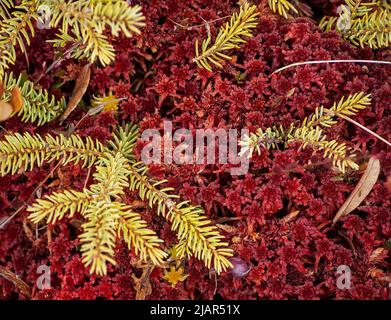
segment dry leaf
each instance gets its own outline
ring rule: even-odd
[[[385,276],[384,270],[383,272],[381,269],[377,268],[370,268],[367,273],[371,278],[379,278]]]
[[[143,267],[143,270],[142,275],[138,278],[134,275],[132,275],[135,285],[136,295],[135,299],[138,300],[145,300],[146,297],[152,294],[152,287],[150,281],[150,276],[153,271],[155,267],[154,265],[147,265]]]
[[[381,247],[374,250],[369,258],[369,262],[374,264],[383,262],[386,258],[387,258],[388,254],[386,249],[382,247]]]
[[[137,200],[133,200],[130,205],[130,208],[133,209],[145,209],[146,207],[146,205],[144,201]]]
[[[20,111],[23,106],[24,103],[22,94],[21,93],[20,88],[17,86],[15,86],[11,91],[11,96],[10,103],[13,108],[13,111],[16,113]]]
[[[90,64],[86,64],[81,70],[78,75],[72,95],[67,105],[67,107],[63,114],[61,115],[60,120],[61,122],[65,120],[76,107],[78,105],[86,91],[90,81],[91,70],[90,69]]]
[[[388,191],[391,193],[391,176],[390,174],[387,178],[386,184],[385,184]]]
[[[13,112],[13,107],[7,102],[0,100],[0,122],[3,121],[8,120],[11,116]]]
[[[333,220],[333,225],[343,216],[351,212],[357,208],[368,195],[377,181],[378,177],[380,173],[380,161],[372,156],[369,161],[366,169],[363,175],[355,188],[343,205],[339,210]]]
[[[4,83],[1,81],[0,82],[0,97],[2,97],[4,93],[5,89]]]
[[[235,227],[227,225],[220,224],[216,224],[216,228],[217,227],[223,230],[228,233],[235,233],[237,229]]]
[[[299,210],[294,210],[292,211],[286,216],[282,219],[283,223],[287,223],[296,217],[300,212]]]

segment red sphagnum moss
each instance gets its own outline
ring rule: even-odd
[[[283,19],[264,9],[253,37],[240,50],[234,51],[235,61],[225,64],[225,69],[212,72],[200,69],[192,62],[195,38],[206,37],[206,27],[189,27],[230,15],[237,8],[236,1],[209,0],[205,1],[170,0],[158,1],[133,1],[142,5],[147,22],[141,34],[132,38],[118,37],[112,39],[117,53],[115,62],[107,67],[93,66],[88,94],[102,95],[110,91],[117,97],[126,99],[121,101],[117,118],[112,112],[85,118],[78,127],[78,133],[104,141],[110,138],[115,125],[124,121],[138,122],[141,129],[162,128],[163,119],[171,120],[176,128],[265,128],[277,122],[286,126],[312,112],[317,105],[329,105],[343,96],[360,91],[372,93],[372,106],[360,112],[354,119],[386,138],[391,139],[391,66],[348,64],[302,66],[269,76],[277,68],[299,61],[337,59],[366,59],[391,60],[390,49],[376,50],[356,48],[333,32],[322,33],[310,18]],[[185,264],[186,280],[178,282],[174,288],[164,278],[164,271],[156,267],[149,278],[153,291],[146,299],[383,299],[389,298],[388,286],[370,270],[377,267],[389,276],[390,256],[377,266],[369,257],[391,237],[391,201],[386,181],[391,175],[391,149],[351,124],[344,123],[335,126],[329,133],[330,138],[339,137],[381,160],[382,172],[373,190],[357,210],[341,219],[334,228],[330,222],[359,179],[361,173],[354,173],[340,180],[328,165],[306,167],[309,160],[315,163],[323,161],[309,150],[299,150],[293,146],[285,150],[265,152],[252,158],[250,172],[244,176],[231,176],[229,165],[150,165],[150,174],[160,179],[166,178],[180,195],[203,207],[212,220],[229,217],[224,233],[228,238],[237,256],[251,268],[244,277],[235,277],[229,271],[216,278],[201,262],[193,260]],[[27,213],[21,210],[0,233],[0,264],[15,273],[31,287],[35,299],[134,299],[137,294],[133,276],[140,277],[141,271],[135,265],[136,257],[123,243],[116,247],[117,267],[109,266],[107,276],[91,276],[81,262],[78,237],[80,223],[77,217],[71,221],[64,221],[46,230],[39,230],[27,220]],[[54,166],[52,164],[25,174],[0,178],[0,218],[7,217],[21,206]],[[33,80],[38,78],[44,67],[54,60],[52,45],[44,42],[54,32],[39,29],[28,51],[29,66],[20,52],[13,70],[17,73],[27,72]],[[57,170],[40,188],[41,194],[49,194],[59,187],[82,190],[88,170],[69,165]],[[73,79],[80,67],[75,61],[67,60],[53,74],[43,76],[38,83],[48,89],[66,79]],[[5,129],[14,132],[44,133],[62,129],[56,122],[37,128],[14,117],[2,124]],[[167,244],[175,240],[169,226],[161,228],[162,220],[149,209],[141,208],[143,217]],[[348,265],[352,271],[352,290],[341,290],[336,287],[338,265]],[[36,288],[37,267],[43,264],[51,267],[51,289],[41,290]],[[25,298],[11,282],[0,278],[0,295],[2,299]],[[306,1],[324,15],[332,13],[338,3],[331,1]],[[78,107],[66,121],[76,123],[86,111]],[[57,96],[69,95],[72,88],[66,85],[50,91]],[[210,24],[210,32],[215,35],[223,20]],[[126,198],[130,203],[135,195],[127,192]],[[283,219],[294,211],[300,212],[290,219]],[[136,151],[139,155],[142,144],[138,143]]]

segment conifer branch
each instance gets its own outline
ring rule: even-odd
[[[47,196],[43,199],[37,199],[35,203],[26,210],[31,213],[28,217],[32,222],[36,223],[40,222],[45,219],[47,224],[54,224],[64,218],[71,219],[77,211],[82,214],[94,199],[90,193],[75,191],[77,190],[65,190],[61,192],[55,192],[49,196]]]
[[[251,30],[257,26],[257,17],[259,14],[255,5],[250,6],[246,1],[240,8],[239,13],[234,13],[229,22],[227,22],[225,26],[221,27],[213,45],[209,46],[211,43],[211,36],[209,35],[207,39],[203,40],[200,52],[197,38],[195,42],[195,57],[193,60],[197,65],[198,67],[207,69],[208,71],[212,71],[212,67],[211,64],[216,66],[222,68],[222,62],[225,60],[229,60],[232,58],[223,52],[233,49],[237,49],[241,47],[239,45],[246,42],[242,37],[253,37]]]
[[[363,47],[367,45],[373,49],[377,49],[383,47],[387,47],[391,41],[391,5],[384,0],[369,2],[364,2],[357,0],[346,0],[346,6],[347,10],[343,10],[339,17],[325,17],[320,21],[319,25],[322,30],[327,31],[334,30],[341,33],[342,37],[351,41],[354,45]],[[338,23],[340,19],[343,23]]]
[[[331,159],[334,166],[338,168],[343,174],[347,168],[355,170],[359,168],[352,158],[352,155],[348,155],[347,151],[349,150],[345,143],[339,143],[335,140],[328,141],[327,137],[319,127],[312,128],[304,127],[295,129],[289,136],[288,143],[296,142],[300,142],[303,149],[308,145],[312,147],[315,151],[323,151],[323,158]]]
[[[309,128],[321,125],[325,127],[330,127],[338,122],[334,119],[337,117],[342,118],[343,116],[347,116],[356,115],[359,111],[364,109],[371,104],[371,94],[366,95],[363,91],[355,94],[350,95],[346,98],[342,97],[339,102],[335,102],[332,107],[328,109],[321,106],[316,108],[314,113],[304,119],[299,127],[307,127]]]
[[[116,242],[116,231],[118,223],[119,213],[121,209],[121,204],[117,202],[103,201],[95,201],[86,208],[84,215],[86,221],[82,226],[83,231],[79,237],[81,242],[82,261],[85,266],[90,268],[90,273],[95,273],[98,275],[107,275],[107,263],[111,263],[112,265],[116,265],[116,261],[113,259],[114,255],[114,250]]]
[[[358,166],[353,159],[354,155],[349,154],[350,149],[343,143],[338,143],[336,140],[328,141],[320,126],[330,127],[337,123],[336,118],[340,118],[351,121],[348,115],[355,115],[361,110],[366,108],[371,102],[370,95],[365,95],[364,91],[349,96],[341,98],[339,102],[335,102],[331,108],[317,107],[314,113],[304,119],[298,127],[292,123],[289,129],[285,129],[281,126],[268,128],[266,130],[258,129],[257,132],[244,137],[240,142],[241,148],[240,155],[246,155],[251,158],[255,150],[259,155],[261,152],[261,147],[269,149],[276,149],[280,146],[286,147],[295,142],[300,142],[302,149],[309,145],[316,151],[322,151],[324,157],[332,160],[333,165],[343,172],[347,169],[357,170]]]
[[[118,199],[123,192],[123,189],[128,185],[127,180],[130,173],[128,162],[121,154],[117,152],[114,157],[111,153],[107,152],[102,158],[94,177],[97,183],[90,187],[90,191],[95,200],[87,208],[84,215],[88,221],[83,226],[83,232],[80,237],[82,243],[83,261],[86,266],[90,266],[90,273],[107,274],[107,262],[111,263],[115,265],[113,248],[115,247],[116,234],[123,236],[128,245],[133,247],[143,260],[150,258],[153,263],[157,264],[161,264],[163,258],[167,255],[159,247],[160,240],[153,231],[146,228],[146,224],[138,214],[131,212],[129,208],[118,202],[112,202],[111,198]]]
[[[20,90],[23,102],[23,105],[21,109],[17,114],[23,122],[34,122],[40,126],[57,118],[62,114],[66,107],[65,97],[58,100],[53,96],[49,94],[46,90],[40,88],[36,88],[34,83],[28,80],[24,80],[20,74],[18,78],[14,78],[13,73],[5,74],[2,80],[5,88],[3,95],[0,99],[7,101],[11,94],[12,89],[17,86]]]
[[[93,8],[92,18],[94,22],[94,26],[99,33],[103,32],[106,26],[110,27],[112,35],[118,36],[120,30],[126,37],[130,37],[134,34],[141,34],[140,28],[146,25],[144,22],[145,18],[142,13],[139,4],[132,7],[125,1],[117,1],[115,2],[98,2]]]
[[[182,258],[185,254],[194,256],[203,261],[208,268],[213,267],[218,274],[232,266],[228,259],[233,254],[232,250],[228,248],[228,243],[223,241],[224,237],[220,235],[217,227],[211,225],[211,221],[207,219],[202,208],[190,205],[188,201],[178,202],[174,201],[180,197],[170,194],[173,188],[165,188],[159,189],[158,186],[166,181],[160,181],[156,182],[146,177],[147,167],[140,163],[133,163],[130,169],[130,189],[133,191],[138,190],[141,199],[147,201],[150,207],[157,206],[157,214],[162,216],[172,223],[172,230],[176,231],[179,242],[177,249],[178,256]]]
[[[5,19],[7,19],[10,15],[9,10],[12,6],[12,1],[10,0],[4,0],[0,1],[0,18]],[[3,24],[3,21],[0,21],[0,28]]]
[[[252,133],[248,136],[244,136],[242,140],[238,143],[241,147],[240,156],[247,154],[251,158],[255,150],[259,155],[261,152],[261,147],[269,149],[278,149],[280,144],[286,145],[287,133],[282,126],[276,127],[277,126],[265,129],[264,131],[260,128],[257,129],[256,133]]]
[[[13,65],[16,59],[16,52],[15,47],[17,43],[21,51],[26,52],[26,45],[30,45],[30,37],[34,36],[33,22],[38,19],[37,11],[38,5],[38,0],[22,0],[21,4],[14,7],[10,17],[3,17],[6,15],[4,9],[10,6],[11,3],[7,0],[0,8],[3,9],[0,13],[1,18],[2,17],[6,19],[1,22],[0,39],[0,78],[4,76],[4,71],[9,68],[10,65]],[[28,30],[28,29],[30,29],[30,36]]]
[[[124,128],[120,127],[115,131],[112,138],[108,143],[108,148],[114,152],[120,153],[127,159],[134,162],[134,156],[133,149],[134,145],[137,140],[138,136],[138,125],[127,124]]]
[[[155,232],[147,228],[146,229],[147,224],[138,213],[132,211],[130,208],[124,207],[122,211],[119,212],[120,218],[119,216],[118,236],[123,238],[128,245],[129,249],[133,247],[136,255],[139,255],[141,260],[146,261],[151,260],[153,264],[158,265],[163,264],[165,258],[167,257],[167,253],[160,248],[160,244],[164,242],[164,241],[158,238]]]
[[[144,26],[145,17],[141,14],[141,7],[137,5],[130,7],[126,1],[86,1],[74,0],[70,1],[60,0],[56,1],[48,0],[42,0],[42,4],[50,8],[52,13],[50,26],[54,28],[60,27],[60,32],[57,39],[52,41],[55,47],[63,47],[70,43],[74,45],[72,56],[78,59],[87,58],[92,64],[97,58],[105,66],[112,62],[115,56],[115,51],[113,46],[109,43],[107,38],[103,33],[106,27],[110,27],[111,33],[117,37],[120,31],[127,37],[140,33],[140,28]]]
[[[128,186],[128,177],[130,173],[130,167],[128,163],[127,159],[124,158],[122,154],[118,152],[113,155],[111,152],[105,152],[99,157],[99,162],[96,168],[96,171],[93,176],[97,183],[90,186],[90,189],[94,197],[112,197],[117,199],[124,193],[123,189]]]
[[[66,137],[61,134],[55,137],[48,135],[43,138],[37,134],[33,136],[28,133],[22,135],[18,133],[4,135],[3,139],[0,143],[0,175],[4,176],[10,173],[14,174],[21,169],[25,171],[31,170],[36,166],[42,166],[44,162],[50,163],[55,160],[60,160],[63,165],[65,165],[72,161],[76,163],[82,162],[82,167],[90,167],[96,162],[102,151],[103,147],[100,142],[94,141],[89,137],[84,140],[77,135],[73,135]]]
[[[282,16],[286,19],[288,19],[288,14],[289,12],[293,12],[297,14],[299,13],[295,6],[288,0],[268,0],[268,2],[269,6],[274,13],[277,13]]]
[[[107,263],[115,264],[114,257],[114,249],[117,236],[122,237],[143,260],[149,259],[155,264],[161,264],[167,255],[159,246],[162,241],[156,236],[155,232],[146,228],[146,224],[139,214],[133,211],[127,206],[119,202],[125,188],[138,191],[141,199],[147,201],[150,207],[157,205],[157,212],[172,223],[172,229],[177,232],[179,241],[175,251],[182,257],[193,255],[204,262],[208,268],[214,267],[218,274],[232,266],[228,259],[233,253],[218,230],[205,215],[201,207],[191,205],[188,201],[180,202],[175,201],[179,196],[171,194],[172,188],[157,188],[166,181],[155,181],[147,177],[147,167],[134,161],[133,149],[137,135],[137,126],[128,125],[114,134],[111,142],[105,147],[89,138],[84,141],[78,135],[73,135],[68,138],[62,135],[54,137],[25,134],[23,136],[17,133],[5,136],[4,141],[0,141],[0,160],[2,174],[14,173],[21,168],[25,169],[61,158],[63,163],[83,161],[84,166],[96,165],[96,171],[93,176],[95,183],[81,192],[75,190],[56,192],[36,201],[28,210],[30,220],[36,223],[46,219],[46,223],[54,223],[64,218],[72,218],[76,212],[80,213],[86,221],[83,225],[83,231],[81,235],[83,262],[92,273],[107,274]]]

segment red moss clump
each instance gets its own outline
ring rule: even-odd
[[[358,181],[360,173],[352,173],[339,180],[328,165],[306,166],[309,160],[315,163],[322,161],[309,150],[299,151],[294,147],[280,151],[267,151],[251,160],[251,171],[244,176],[231,176],[228,165],[151,166],[151,174],[166,179],[183,197],[203,206],[212,220],[227,218],[225,232],[237,255],[251,269],[242,277],[236,277],[229,272],[217,277],[196,260],[186,264],[187,279],[174,288],[163,280],[163,271],[156,268],[150,277],[152,292],[147,299],[388,299],[388,283],[382,282],[381,275],[389,275],[390,261],[389,253],[380,261],[373,259],[374,250],[382,247],[391,236],[391,205],[389,184],[391,173],[391,150],[368,134],[347,123],[341,123],[328,132],[331,138],[338,137],[349,142],[357,148],[380,159],[382,172],[372,192],[357,210],[342,219],[333,228],[330,222]],[[390,51],[354,48],[335,33],[322,33],[313,20],[305,18],[285,20],[264,10],[253,38],[234,54],[235,60],[213,73],[198,69],[192,61],[195,39],[206,36],[206,28],[192,26],[223,17],[237,9],[236,1],[213,0],[192,2],[182,0],[140,1],[148,23],[139,37],[113,39],[117,54],[116,62],[106,68],[94,67],[88,94],[104,94],[110,90],[118,97],[125,98],[116,117],[111,113],[85,119],[78,128],[78,133],[105,141],[116,124],[125,121],[140,122],[141,129],[161,127],[164,119],[172,120],[174,128],[265,128],[276,123],[287,125],[304,117],[320,105],[329,105],[344,96],[361,90],[372,94],[372,106],[358,114],[356,120],[389,140],[391,136],[391,70],[389,66],[351,64],[315,65],[294,68],[269,76],[277,68],[298,61],[326,59],[368,59],[391,60]],[[34,298],[49,299],[134,299],[136,295],[135,279],[141,276],[141,269],[133,265],[137,258],[120,243],[117,248],[117,266],[109,268],[108,277],[91,276],[81,263],[78,239],[79,221],[63,222],[47,230],[38,230],[26,220],[27,212],[21,211],[0,233],[0,264],[18,275],[32,288]],[[30,195],[54,165],[22,175],[8,176],[0,179],[0,218],[9,216],[29,199]],[[50,31],[40,31],[29,49],[29,70],[21,54],[15,72],[26,71],[35,80],[43,70],[43,63],[50,64],[54,59],[51,47],[43,42]],[[77,166],[68,166],[56,171],[40,188],[40,194],[48,194],[60,188],[82,188],[88,173]],[[39,83],[46,88],[65,79],[73,79],[78,67],[76,62],[68,61],[52,75],[43,77]],[[55,122],[40,129],[14,118],[2,124],[7,130],[45,133],[64,129]],[[154,214],[153,210],[144,209],[144,217],[168,244],[175,240],[169,226]],[[37,267],[43,264],[51,265],[51,290],[36,289]],[[337,269],[341,265],[348,265],[352,272],[352,288],[344,291],[336,287]],[[0,298],[25,298],[12,283],[0,279]],[[332,12],[337,1],[312,1],[318,15]],[[86,111],[79,107],[68,121],[76,124]],[[52,92],[58,95],[69,95],[72,88],[66,85]],[[223,21],[210,25],[213,36]],[[299,211],[296,216],[288,217],[295,211]],[[134,195],[127,194],[130,202]]]

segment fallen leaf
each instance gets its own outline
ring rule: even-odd
[[[91,70],[90,69],[90,64],[86,64],[80,71],[76,80],[75,86],[70,99],[68,102],[66,109],[59,119],[61,122],[65,120],[76,107],[79,103],[84,95],[86,91],[90,81]]]
[[[383,272],[381,269],[377,268],[370,268],[367,273],[368,273],[368,275],[372,278],[379,278],[385,276],[384,270]]]
[[[18,112],[20,111],[23,106],[24,103],[22,94],[21,93],[20,88],[17,86],[15,86],[11,91],[11,98],[9,103],[10,103],[13,108],[13,112],[17,113]]]
[[[387,178],[386,184],[385,185],[388,191],[391,192],[391,176],[390,174]]]
[[[145,209],[146,207],[146,206],[145,202],[138,200],[133,200],[130,205],[129,205],[131,209]]]
[[[236,228],[232,226],[220,224],[216,224],[217,227],[223,230],[228,233],[234,233],[236,232]]]
[[[333,225],[343,216],[350,213],[357,208],[368,195],[377,181],[378,177],[380,173],[380,161],[372,156],[369,160],[367,167],[363,175],[353,191],[343,205],[338,211],[336,215],[333,220]]]
[[[150,276],[153,271],[155,267],[154,265],[147,265],[142,267],[143,268],[142,275],[138,278],[134,275],[132,275],[133,280],[134,282],[134,286],[136,291],[136,295],[135,300],[145,300],[146,297],[152,294],[152,287],[150,281]]]
[[[13,108],[12,105],[7,102],[0,100],[0,122],[3,121],[8,120],[11,116],[13,112]]]
[[[375,249],[372,253],[369,258],[369,262],[374,264],[383,262],[388,256],[387,250],[384,248],[380,247],[380,248]]]
[[[0,83],[0,97],[2,97],[4,93],[5,89],[4,84],[1,80]]]
[[[286,95],[286,98],[288,98],[292,96],[295,92],[296,88],[292,88],[291,91],[290,89]]]
[[[296,217],[300,212],[299,210],[294,210],[292,211],[286,216],[282,219],[283,223],[287,223]]]

